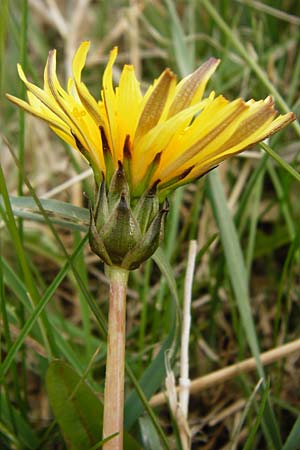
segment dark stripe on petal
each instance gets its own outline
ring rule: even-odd
[[[220,60],[215,58],[211,58],[204,63],[195,71],[188,77],[179,90],[172,103],[169,110],[168,117],[171,117],[177,113],[188,107],[191,103],[194,97],[201,85],[202,85],[202,90],[204,90],[208,80],[212,74],[219,64]]]
[[[158,122],[164,109],[169,93],[170,88],[172,83],[175,79],[175,75],[171,71],[170,69],[166,69],[162,74],[159,79],[142,111],[139,122],[137,128],[136,137],[142,136],[154,127]]]
[[[100,126],[99,128],[101,136],[103,152],[105,156],[106,152],[107,153],[111,154],[111,150],[109,145],[108,142],[103,126]]]

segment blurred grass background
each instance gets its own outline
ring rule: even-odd
[[[300,48],[299,44],[300,2],[290,0],[262,1],[248,0],[122,1],[94,0],[2,0],[0,6],[0,84],[1,100],[0,247],[1,346],[0,395],[0,449],[67,449],[59,427],[53,420],[45,385],[45,375],[50,359],[59,358],[70,364],[100,395],[103,390],[105,363],[105,337],[99,314],[106,316],[108,289],[102,265],[85,244],[83,252],[74,253],[83,240],[84,232],[60,226],[52,230],[49,224],[13,216],[7,196],[33,195],[24,181],[27,176],[38,197],[54,198],[79,207],[88,207],[82,192],[92,192],[91,176],[78,182],[77,175],[87,170],[85,163],[59,141],[43,123],[19,111],[6,100],[4,93],[24,96],[24,88],[18,78],[16,64],[20,61],[32,81],[41,86],[48,50],[58,49],[58,69],[60,80],[68,80],[73,53],[82,40],[90,39],[92,43],[84,75],[85,82],[93,94],[98,98],[101,78],[110,48],[118,44],[119,56],[114,74],[117,81],[123,62],[133,62],[144,89],[167,65],[181,77],[192,71],[210,56],[221,58],[222,62],[208,87],[232,99],[238,97],[260,99],[272,94],[281,113],[288,109],[299,115]],[[199,249],[193,287],[190,375],[193,379],[251,356],[299,338],[300,313],[299,266],[299,143],[300,129],[297,123],[270,139],[268,145],[282,158],[276,161],[258,147],[228,162],[207,178],[177,191],[172,198],[163,247],[166,258],[172,266],[180,302],[182,298],[189,239],[196,239]],[[264,369],[258,364],[258,372],[240,376],[193,395],[190,402],[189,423],[192,434],[192,449],[298,449],[300,440],[299,354],[294,354]],[[169,336],[175,309],[168,282],[152,259],[130,275],[127,314],[128,318],[127,363],[139,380],[159,352],[163,339]],[[177,425],[167,406],[155,408],[153,423],[144,416],[130,432],[145,449],[178,448]],[[261,390],[253,391],[261,376],[265,379]],[[12,159],[7,140],[18,157],[18,164]],[[70,272],[65,252],[74,258]],[[152,423],[164,434],[158,438]],[[132,380],[128,378],[127,393],[132,389]],[[178,374],[178,365],[175,359],[174,374]],[[40,304],[45,308],[38,318]]]

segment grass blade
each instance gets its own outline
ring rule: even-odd
[[[40,315],[44,310],[47,304],[51,299],[55,292],[57,288],[63,280],[67,273],[72,260],[74,260],[85,244],[87,240],[87,235],[77,247],[73,254],[63,267],[59,272],[55,278],[42,297],[38,304],[34,309],[33,313],[27,320],[14,343],[13,343],[8,352],[5,359],[0,367],[0,382],[7,372],[14,359],[17,352],[22,345],[26,336],[27,336],[31,329],[38,319]]]
[[[297,450],[299,449],[299,445],[300,437],[299,439],[300,433],[300,417],[298,417],[295,422],[291,431],[282,449],[283,450]]]
[[[277,153],[268,145],[264,143],[260,143],[260,147],[270,156],[277,162],[279,166],[280,166],[288,172],[296,181],[300,182],[300,174],[289,164]]]
[[[287,105],[285,101],[281,95],[274,86],[269,80],[267,75],[257,62],[251,55],[244,46],[239,38],[232,29],[232,28],[228,26],[214,6],[213,3],[208,0],[201,0],[202,4],[214,20],[218,26],[225,34],[231,41],[234,46],[238,52],[243,58],[254,72],[258,78],[265,86],[270,94],[274,96],[281,108],[285,113],[291,112],[291,108]],[[293,126],[299,137],[300,135],[300,126],[298,121],[293,122]]]
[[[169,321],[169,332],[158,353],[150,365],[144,373],[139,383],[144,395],[148,399],[155,393],[162,383],[166,376],[165,361],[165,352],[168,350],[172,359],[176,352],[178,333],[179,320],[178,317],[179,313],[178,306],[178,296],[175,279],[172,270],[164,256],[163,252],[160,248],[153,257],[165,277],[174,298],[175,306],[172,310],[173,314]],[[143,411],[143,403],[138,397],[136,392],[132,391],[127,398],[125,404],[125,428],[130,429]]]
[[[260,360],[260,353],[259,346],[250,306],[250,302],[248,288],[248,281],[246,269],[236,229],[227,205],[227,202],[217,169],[208,175],[209,185],[209,193],[215,218],[219,228],[227,264],[228,271],[234,293],[241,318],[249,346],[256,361],[258,374],[261,378],[265,379],[264,370]],[[274,414],[270,405],[268,403],[264,417],[266,425],[266,431],[271,437],[274,448],[280,450],[282,446],[279,430]]]

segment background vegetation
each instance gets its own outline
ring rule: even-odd
[[[291,110],[299,114],[300,62],[300,2],[291,0],[256,1],[252,0],[119,1],[97,0],[2,0],[0,7],[1,170],[0,175],[0,343],[0,449],[92,449],[100,438],[97,414],[101,415],[101,405],[94,393],[102,399],[105,364],[105,324],[108,290],[102,266],[86,244],[87,210],[87,201],[82,192],[92,193],[92,180],[85,163],[59,141],[43,123],[20,112],[4,98],[5,91],[23,97],[24,89],[17,76],[16,65],[19,61],[35,84],[42,85],[43,70],[48,51],[57,47],[60,79],[67,80],[73,54],[81,40],[90,39],[92,44],[84,79],[95,96],[99,95],[101,75],[110,49],[117,44],[120,52],[115,77],[124,62],[133,62],[144,87],[167,66],[183,77],[212,55],[223,59],[208,88],[233,99],[237,97],[260,99],[272,94],[281,113]],[[299,281],[299,195],[299,123],[295,124],[271,139],[264,151],[258,146],[240,157],[230,160],[203,180],[177,191],[170,200],[171,205],[163,247],[164,253],[131,274],[128,304],[127,374],[125,424],[131,435],[144,449],[179,448],[177,423],[166,404],[157,407],[144,413],[133,385],[140,379],[147,398],[164,385],[165,351],[177,337],[175,296],[182,299],[189,240],[196,239],[198,247],[192,297],[192,327],[190,341],[190,377],[194,379],[254,356],[258,370],[229,378],[193,393],[190,400],[189,419],[193,449],[298,449],[300,440],[300,366],[299,351],[283,359],[280,351],[276,362],[266,368],[260,363],[259,353],[299,339],[300,296]],[[170,355],[174,373],[178,376],[178,358]],[[53,357],[61,361],[49,369],[45,388],[46,372]],[[64,399],[64,418],[56,403]],[[128,434],[126,449],[136,448]],[[66,204],[50,202],[52,197]],[[44,198],[41,206],[35,197]],[[29,195],[29,200],[15,198]]]

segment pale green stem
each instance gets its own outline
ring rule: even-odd
[[[109,278],[110,284],[109,312],[108,327],[106,373],[105,381],[104,402],[103,433],[103,440],[116,433],[119,433],[103,445],[103,450],[122,450],[123,448],[124,383],[125,351],[126,325],[126,295],[128,275],[128,271],[117,267],[106,267],[106,272]]]

